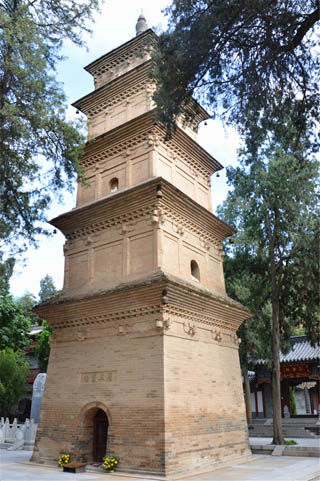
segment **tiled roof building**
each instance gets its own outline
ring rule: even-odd
[[[296,408],[298,416],[308,416],[319,415],[319,380],[320,348],[319,344],[313,346],[307,338],[307,336],[302,335],[291,337],[292,346],[288,353],[280,353],[280,360],[281,382],[281,391],[282,411],[284,415],[284,407],[287,406],[292,417],[294,415],[292,403],[290,400],[290,389],[294,393]],[[255,417],[272,417],[271,392],[271,372],[267,369],[264,361],[261,360],[256,363],[256,375],[254,379],[250,379],[250,384],[252,388],[251,398],[252,410]]]

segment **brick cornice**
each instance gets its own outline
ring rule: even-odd
[[[205,240],[212,242],[214,238],[219,245],[225,238],[234,234],[236,232],[231,227],[224,222],[174,186],[162,178],[161,183],[163,196],[159,203],[159,215],[162,215],[180,225],[187,230],[195,233]]]
[[[154,222],[164,223],[166,220],[171,221],[176,225],[196,234],[205,241],[211,242],[218,246],[227,237],[234,234],[234,230],[214,215],[171,184],[159,176],[141,183],[80,207],[74,209],[51,220],[50,223],[61,230],[68,239],[72,240],[98,233],[113,226],[126,224],[140,219],[147,218]],[[157,199],[156,192],[160,183],[163,195],[161,199]]]
[[[100,112],[125,100],[129,100],[130,97],[137,92],[145,90],[150,83],[151,85],[151,80],[148,75],[150,67],[151,61],[147,61],[133,69],[90,93],[73,103],[72,105],[90,117]]]
[[[139,116],[109,131],[98,136],[93,140],[89,140],[86,145],[84,155],[81,160],[81,164],[87,168],[95,165],[102,161],[107,160],[119,154],[125,153],[130,149],[134,148],[142,143],[148,143],[148,137],[152,132],[154,125],[151,113],[147,113]]]
[[[118,47],[100,57],[83,68],[92,75],[98,75],[103,73],[120,65],[121,63],[128,62],[133,55],[139,55],[139,53],[149,46],[153,46],[157,45],[158,38],[151,28],[139,35],[135,37]]]
[[[103,198],[74,209],[51,220],[50,223],[61,230],[68,239],[74,239],[97,233],[116,225],[121,225],[147,216],[151,216],[156,206],[156,179],[152,179],[141,183],[133,187],[125,189],[114,194],[110,194]]]
[[[170,274],[164,273],[168,281],[167,295],[169,303],[165,306],[165,311],[177,315],[186,319],[193,319],[205,324],[210,325],[237,330],[243,321],[252,316],[251,312],[236,301],[230,298],[226,295],[218,294],[189,282],[185,281]]]
[[[154,111],[152,110],[133,119],[97,137],[93,141],[89,141],[86,146],[84,155],[80,163],[85,167],[89,167],[132,149],[144,143],[148,146],[157,145],[160,141],[167,150],[173,155],[177,155],[198,172],[208,179],[215,172],[222,169],[222,165],[187,134],[182,129],[178,128],[174,136],[169,141],[165,141],[166,130],[164,126],[156,125],[153,119]]]
[[[130,101],[131,97],[141,91],[149,91],[151,98],[156,87],[154,81],[152,81],[149,74],[152,64],[152,60],[148,60],[143,63],[96,89],[72,104],[72,106],[78,109],[84,113],[90,118],[99,113],[104,112],[109,109],[124,101]],[[212,116],[194,99],[192,99],[187,109],[190,115],[188,121],[192,126],[196,130],[200,122],[208,119]]]
[[[249,318],[252,314],[240,304],[227,296],[219,295],[164,272],[159,272],[136,282],[123,283],[110,290],[97,292],[87,296],[62,297],[63,295],[36,307],[35,312],[46,319],[53,328],[60,328],[94,326],[102,326],[113,321],[122,323],[133,318],[156,317],[164,319],[171,316],[197,322],[210,328],[214,327],[235,331],[245,319]],[[167,292],[168,304],[162,304],[162,295],[164,288]]]

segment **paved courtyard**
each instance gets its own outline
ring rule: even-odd
[[[231,465],[226,468],[207,473],[194,476],[181,478],[181,480],[196,481],[313,481],[320,480],[319,460],[315,458],[284,456],[280,457],[270,456],[253,455],[252,461],[238,465]],[[0,480],[3,481],[151,481],[151,478],[146,479],[138,476],[112,474],[84,473],[76,474],[64,473],[53,467],[39,466],[28,464],[31,455],[31,451],[22,451],[12,452],[0,450],[1,467],[0,468]]]
[[[320,438],[300,438],[286,437],[287,440],[294,440],[297,444],[297,446],[316,447],[320,447]],[[272,437],[249,437],[250,445],[258,444],[259,445],[271,444],[272,440]]]

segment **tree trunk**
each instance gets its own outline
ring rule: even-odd
[[[279,280],[277,281],[277,275],[275,251],[275,244],[277,237],[277,222],[279,218],[279,213],[277,208],[275,205],[274,212],[273,231],[272,233],[271,222],[269,214],[266,215],[266,223],[269,243],[270,263],[270,274],[272,301],[272,399],[273,421],[273,439],[272,444],[280,445],[284,443],[284,439],[282,429],[281,402],[280,366],[280,317],[279,294]]]
[[[279,302],[277,298],[273,298],[272,303],[273,338],[272,339],[273,356],[272,379],[272,396],[273,418],[273,439],[272,444],[284,444],[284,439],[282,429],[281,404],[281,395],[280,372],[280,334],[279,311]]]
[[[245,396],[246,413],[248,425],[253,423],[252,422],[252,418],[251,401],[250,385],[248,375],[248,370],[247,365],[245,365],[243,371],[244,382]]]

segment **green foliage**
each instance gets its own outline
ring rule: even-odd
[[[10,410],[26,390],[26,383],[29,371],[29,365],[21,356],[19,352],[15,353],[11,348],[7,348],[0,351],[0,403],[1,413],[4,417],[10,415]]]
[[[38,315],[33,312],[33,307],[37,304],[37,300],[35,296],[31,293],[27,292],[24,292],[26,293],[22,296],[16,299],[16,305],[21,308],[22,311],[25,317],[29,319],[31,324],[34,325],[40,324],[41,320]]]
[[[297,445],[298,443],[296,441],[292,440],[285,440],[284,443],[286,445]]]
[[[44,319],[42,322],[42,331],[36,337],[38,344],[35,348],[35,354],[38,359],[41,372],[46,372],[48,364],[50,352],[50,337],[52,334],[52,330],[48,323]],[[52,277],[47,275],[40,281],[40,285],[39,298],[40,302],[45,302],[58,295],[60,291],[57,290],[54,284]]]
[[[3,250],[5,246],[13,252],[22,251],[28,242],[36,243],[37,234],[47,233],[41,222],[45,221],[45,213],[52,198],[59,199],[62,188],[72,188],[74,178],[79,172],[79,159],[83,150],[84,137],[81,132],[82,128],[79,122],[66,121],[66,100],[64,92],[55,77],[55,66],[61,58],[59,54],[63,41],[70,40],[79,46],[83,45],[82,34],[89,31],[87,22],[92,20],[92,13],[98,6],[100,0],[88,0],[79,2],[75,0],[33,0],[8,0],[0,3],[0,213],[0,238]]]
[[[153,75],[158,86],[154,98],[157,105],[156,119],[165,123],[170,130],[174,129],[178,115],[189,116],[188,105],[193,93],[208,105],[213,116],[219,115],[235,125],[243,136],[256,142],[255,126],[270,130],[282,120],[282,111],[290,108],[292,121],[297,129],[311,132],[319,110],[319,63],[315,47],[317,40],[316,34],[319,17],[319,2],[315,0],[277,0],[273,1],[257,0],[212,0],[208,1],[192,0],[174,0],[166,12],[169,17],[169,30],[160,36],[159,49],[155,54]]]
[[[270,287],[266,282],[267,272],[267,266],[264,259],[254,257],[247,251],[236,250],[233,255],[226,255],[224,259],[224,269],[227,294],[232,298],[238,301],[248,308],[254,315],[239,327],[238,334],[242,341],[239,349],[241,365],[244,371],[254,367],[255,360],[262,359],[267,360],[267,365],[270,365],[272,354],[271,337],[264,334],[271,331],[271,320]]]
[[[12,275],[15,262],[14,258],[11,257],[6,260],[2,262],[2,256],[0,251],[0,296],[5,296],[9,294],[10,288],[10,282],[9,282]]]
[[[227,169],[228,183],[233,187],[218,213],[227,222],[231,223],[239,232],[233,248],[233,256],[243,255],[251,257],[264,266],[265,271],[264,280],[266,287],[267,299],[271,306],[271,330],[264,335],[272,340],[272,386],[274,443],[281,444],[283,440],[281,425],[280,376],[280,349],[285,350],[296,326],[303,327],[312,342],[317,342],[320,336],[319,315],[319,292],[317,288],[319,267],[319,258],[318,187],[318,178],[319,164],[314,157],[309,139],[303,131],[297,132],[287,112],[283,112],[282,124],[277,126],[273,131],[267,131],[264,138],[260,137],[258,146],[252,147],[249,138],[246,146],[240,154],[240,167]],[[263,132],[257,127],[259,135]],[[254,291],[252,303],[255,304]]]
[[[46,372],[48,364],[50,352],[50,337],[52,334],[52,330],[46,321],[43,321],[42,324],[43,330],[36,337],[38,344],[35,348],[35,354],[39,361],[39,367],[41,372]]]
[[[21,307],[15,302],[11,296],[0,296],[0,349],[11,348],[14,350],[26,348],[30,342],[28,334],[30,326],[30,321],[28,317],[26,317]]]
[[[39,344],[35,349],[35,354],[39,361],[39,366],[42,372],[46,373],[50,350],[50,346],[49,339],[52,333],[50,326],[32,311],[38,301],[32,293],[26,293],[18,299],[14,299],[10,295],[0,296],[0,349],[11,348],[15,351],[27,348],[30,343],[29,333],[31,325],[37,324],[41,324],[43,328],[42,332],[36,336]],[[40,286],[39,299],[43,302],[53,297],[59,293],[54,285],[53,279],[47,275],[40,282]]]
[[[290,405],[290,409],[291,415],[297,415],[296,401],[295,398],[294,390],[292,386],[289,386]]]
[[[55,296],[59,294],[54,284],[54,282],[51,276],[47,275],[42,279],[40,281],[40,285],[39,298],[40,302],[44,302]]]
[[[319,303],[319,294],[316,288],[319,269],[319,247],[317,239],[319,235],[318,210],[318,196],[317,189],[319,164],[307,150],[308,142],[302,139],[299,145],[293,145],[280,133],[287,130],[290,134],[291,123],[284,123],[275,136],[269,135],[255,157],[249,150],[243,150],[240,157],[240,167],[227,169],[228,183],[234,188],[229,193],[226,201],[219,210],[219,214],[239,231],[233,249],[234,253],[252,256],[258,262],[263,261],[264,278],[269,287],[269,300],[279,302],[279,315],[282,338],[284,340],[293,334],[293,327],[304,327],[309,338],[315,343],[319,337],[318,309]]]

